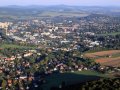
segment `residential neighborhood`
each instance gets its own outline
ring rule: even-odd
[[[107,7],[109,8],[101,7],[88,7],[60,6],[42,7],[37,6],[37,8],[33,6],[29,7],[14,7],[10,6],[8,9],[8,7],[0,8],[0,90],[72,90],[94,90],[104,88],[110,88],[110,90],[119,90],[120,66],[120,16],[119,18],[120,13],[115,13],[112,11],[120,8],[116,7]],[[78,88],[80,89],[74,89],[71,87]],[[98,86],[99,83],[102,86]]]

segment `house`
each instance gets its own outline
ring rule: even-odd
[[[20,76],[19,79],[23,80],[27,79],[27,76]]]
[[[27,57],[32,55],[34,53],[27,53],[23,55],[25,56],[23,57]]]
[[[93,42],[91,42],[90,45],[93,46],[99,46],[99,42],[97,41]]]

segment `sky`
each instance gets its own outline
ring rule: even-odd
[[[120,0],[1,0],[0,2],[0,6],[15,5],[20,5],[24,6],[29,5],[62,5],[60,4],[67,5],[71,5],[76,6],[74,5],[81,6],[120,6]]]

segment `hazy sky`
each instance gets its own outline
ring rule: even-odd
[[[120,0],[1,0],[0,2],[0,6],[13,5],[57,5],[61,4],[70,5],[85,6],[120,6]]]

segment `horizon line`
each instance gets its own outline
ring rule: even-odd
[[[76,7],[74,6],[81,7],[120,7],[119,5],[115,6],[117,5],[73,5],[61,4],[55,4],[51,5],[53,4],[49,5],[41,5],[43,4],[39,5],[35,4],[31,5],[33,4],[29,5],[18,5],[12,4],[10,5],[0,5],[0,7],[4,7],[15,6],[25,7],[30,6],[71,6]]]

